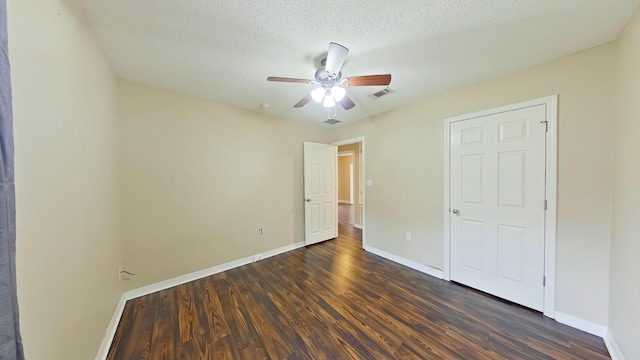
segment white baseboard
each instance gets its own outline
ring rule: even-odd
[[[564,313],[556,311],[555,314],[555,320],[558,322],[586,332],[600,337],[604,337],[608,329],[604,326],[596,324],[574,316]]]
[[[608,329],[603,337],[603,339],[608,350],[612,360],[625,360],[621,350],[617,344]]]
[[[620,349],[611,335],[605,326],[599,325],[568,314],[556,311],[555,314],[555,320],[558,322],[586,332],[603,338],[606,346],[613,360],[625,360]],[[364,249],[370,252],[387,259],[422,272],[437,278],[443,279],[444,275],[443,271],[407,259],[370,246],[365,245]]]
[[[104,360],[107,356],[125,306],[126,301],[208,276],[225,271],[263,259],[300,248],[305,246],[304,242],[296,243],[244,258],[163,281],[125,292],[121,297],[115,310],[95,359]],[[619,347],[606,327],[560,312],[555,311],[555,321],[595,335],[602,337],[609,352],[612,360],[625,360]],[[387,252],[374,247],[365,245],[364,249],[369,252],[437,278],[444,279],[443,271]]]
[[[359,224],[353,224],[353,227],[361,230],[363,229],[363,226]]]
[[[347,200],[338,200],[338,203],[342,204],[346,204],[353,205],[353,203],[351,201]]]
[[[121,297],[110,323],[109,324],[102,342],[95,359],[98,360],[104,360],[107,356],[125,306],[126,301],[195,280],[244,265],[293,250],[306,246],[304,242],[296,243],[237,260],[170,279],[125,292]]]
[[[301,241],[296,243],[268,251],[259,255],[263,256],[262,257],[262,259],[266,258],[285,253],[289,251],[295,250],[301,248],[305,246],[305,242]]]
[[[227,263],[183,275],[159,282],[155,283],[125,292],[124,296],[126,300],[132,299],[170,288],[176,286],[202,278],[238,267],[276,255],[300,248],[305,246],[305,242],[299,242],[251,256],[232,261]]]
[[[392,261],[419,271],[442,280],[444,278],[444,274],[442,270],[436,269],[427,265],[421,264],[416,262],[387,252],[367,245],[363,247],[367,251]]]
[[[107,356],[121,317],[125,306],[126,300],[124,294],[121,296],[108,327],[95,359],[98,360],[104,360]]]

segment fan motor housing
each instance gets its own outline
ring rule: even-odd
[[[328,76],[328,74],[325,70],[325,66],[322,66],[316,70],[314,77],[316,81],[326,87],[330,87],[334,85],[340,81],[342,76],[342,72],[340,70],[338,73],[335,77],[332,78]]]

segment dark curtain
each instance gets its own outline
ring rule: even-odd
[[[13,128],[11,89],[8,52],[6,0],[0,0],[0,359],[24,359],[22,343],[20,334],[16,285],[15,248],[16,235],[15,212],[14,161]]]

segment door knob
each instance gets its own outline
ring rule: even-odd
[[[311,199],[310,198],[306,198],[306,202],[311,202]]]
[[[457,209],[452,209],[452,213],[459,216],[460,215],[460,211]]]

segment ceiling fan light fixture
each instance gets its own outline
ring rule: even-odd
[[[335,102],[339,102],[344,99],[344,98],[346,91],[343,87],[335,85],[333,85],[330,91],[335,101]]]
[[[322,87],[318,87],[311,92],[311,96],[313,100],[317,103],[322,103],[325,96],[325,89]]]
[[[386,86],[390,84],[391,80],[391,74],[366,75],[348,77],[343,79],[342,74],[342,67],[349,52],[349,49],[337,43],[330,42],[326,58],[321,61],[320,67],[316,69],[313,80],[299,78],[279,77],[271,76],[267,77],[267,81],[290,83],[304,83],[312,86],[307,88],[307,91],[312,90],[293,106],[295,108],[302,108],[312,100],[321,105],[327,108],[335,107],[338,102],[344,110],[350,110],[356,105],[346,93],[346,87],[357,86]]]
[[[326,108],[334,107],[336,103],[332,95],[330,94],[328,94],[324,96],[323,107],[328,107]]]

